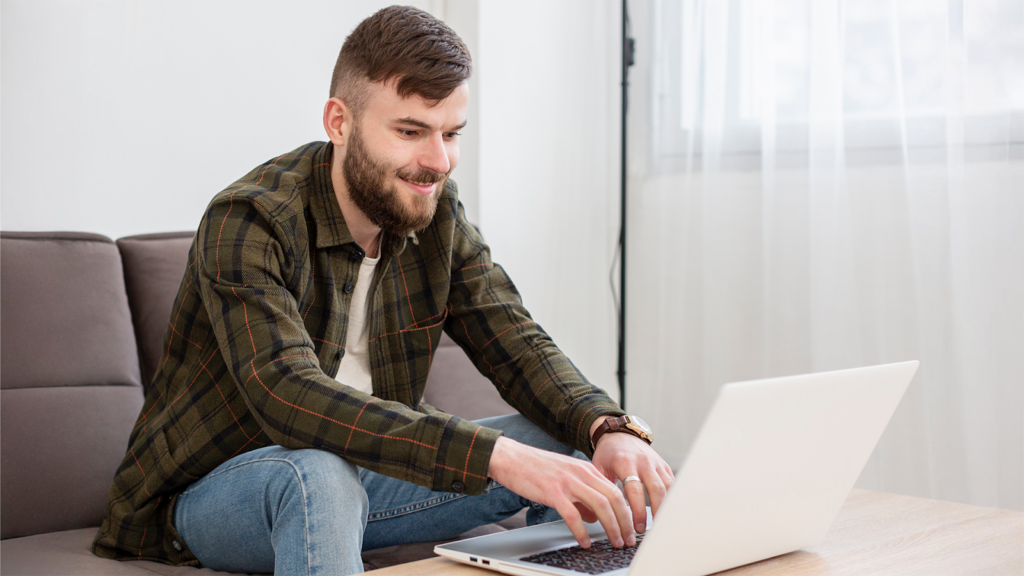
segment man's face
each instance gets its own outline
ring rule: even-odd
[[[463,84],[444,100],[433,106],[421,97],[399,98],[392,84],[371,86],[371,94],[360,117],[356,119],[348,139],[342,169],[349,196],[354,204],[377,227],[399,235],[425,228],[432,220],[443,185],[459,159],[458,132],[465,124],[465,116],[468,103],[468,86]]]

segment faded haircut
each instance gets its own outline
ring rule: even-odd
[[[459,36],[448,26],[428,13],[414,7],[392,6],[380,10],[360,23],[345,40],[338,57],[332,76],[330,97],[339,97],[357,118],[365,107],[369,83],[381,83],[396,82],[397,94],[403,98],[416,95],[435,103],[442,101],[471,76],[471,57],[468,49]]]

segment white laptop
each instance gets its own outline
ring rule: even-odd
[[[436,554],[467,564],[516,575],[675,575],[702,576],[820,544],[864,467],[918,367],[918,360],[899,363],[822,373],[736,383],[723,386],[676,479],[654,520],[636,547],[615,551],[598,541],[608,541],[600,524],[587,524],[594,545],[588,550],[580,549],[567,527],[560,521],[435,546]]]

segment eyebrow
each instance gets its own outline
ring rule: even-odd
[[[434,128],[430,125],[422,121],[415,119],[411,117],[405,117],[407,118],[402,118],[396,121],[399,123],[410,125],[422,128],[428,130],[433,130]],[[468,121],[463,121],[462,123],[454,127],[454,130],[460,130],[464,128],[468,123]]]

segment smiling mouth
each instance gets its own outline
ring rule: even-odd
[[[436,182],[434,183],[419,184],[406,179],[402,179],[403,182],[410,186],[413,190],[415,192],[422,195],[428,195],[433,193]]]

